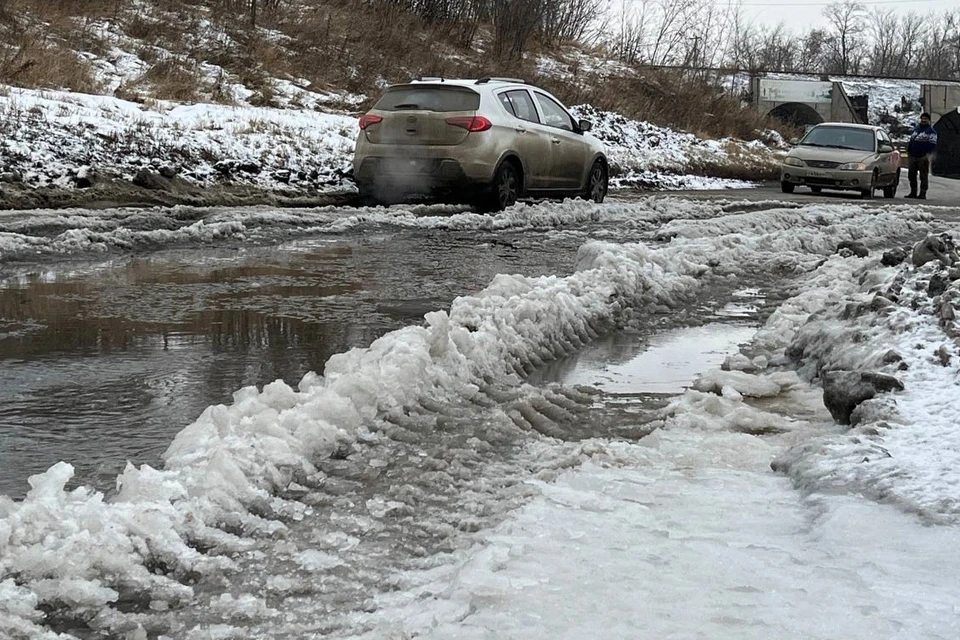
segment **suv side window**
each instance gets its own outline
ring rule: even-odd
[[[573,121],[562,106],[554,100],[541,93],[536,93],[537,100],[544,114],[545,124],[549,126],[555,127],[570,131],[574,131],[575,129]]]
[[[511,114],[522,120],[535,123],[540,122],[535,106],[528,92],[524,90],[513,90],[504,92],[499,95],[501,102],[507,110]]]

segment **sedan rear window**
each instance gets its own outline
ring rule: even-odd
[[[478,109],[480,104],[480,95],[469,89],[458,87],[418,86],[403,86],[389,89],[373,108],[379,110],[390,111],[413,110],[422,110],[439,112],[474,111]]]
[[[801,140],[800,145],[868,151],[874,151],[876,136],[873,130],[843,127],[827,126],[818,126],[813,129]]]

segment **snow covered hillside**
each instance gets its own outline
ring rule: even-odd
[[[103,96],[6,88],[0,96],[0,178],[6,191],[42,188],[78,191],[117,180],[135,184],[146,189],[174,190],[230,184],[249,186],[288,195],[349,190],[353,146],[358,127],[355,115],[327,111],[318,105],[283,108],[203,104],[187,105],[165,102],[140,104]],[[616,185],[655,188],[683,188],[739,186],[743,183],[696,177],[732,173],[765,175],[775,164],[776,152],[761,144],[728,140],[710,141],[582,106],[574,110],[596,122],[596,135],[608,145]]]

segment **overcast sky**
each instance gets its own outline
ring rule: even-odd
[[[826,26],[822,14],[825,6],[832,3],[822,0],[743,0],[744,9],[747,15],[753,17],[759,22],[773,26],[782,21],[790,28],[797,31],[805,31],[811,26]],[[926,14],[958,6],[958,0],[874,0],[860,3],[865,5],[869,12],[877,8],[891,9],[898,13],[905,14],[912,11],[921,14]],[[727,6],[736,0],[715,0],[717,4]]]

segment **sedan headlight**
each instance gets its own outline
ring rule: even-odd
[[[868,170],[868,165],[864,163],[846,163],[838,167],[839,170],[848,171],[864,171]]]
[[[805,166],[804,162],[798,158],[792,157],[786,157],[783,161],[784,165],[800,167]]]

